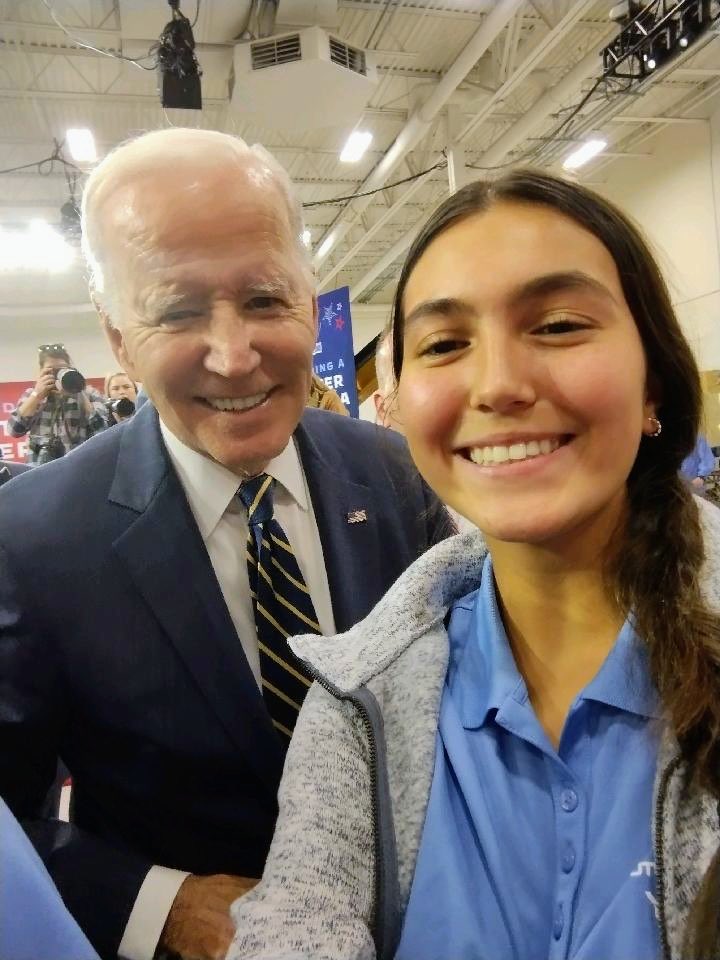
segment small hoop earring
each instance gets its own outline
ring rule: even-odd
[[[657,438],[661,435],[662,431],[662,424],[658,418],[654,416],[651,416],[647,418],[651,423],[655,425],[654,432],[647,434],[648,437],[653,438]]]

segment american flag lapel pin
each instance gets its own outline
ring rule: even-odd
[[[367,521],[367,513],[365,509],[360,509],[351,511],[347,515],[347,524],[353,524],[362,523]]]

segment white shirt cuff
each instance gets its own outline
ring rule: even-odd
[[[141,886],[127,923],[118,953],[121,960],[152,960],[169,913],[180,886],[189,874],[185,872],[160,866],[152,866]]]

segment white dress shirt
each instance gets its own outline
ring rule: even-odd
[[[245,547],[248,530],[247,513],[236,495],[241,480],[230,470],[183,444],[161,421],[160,430],[170,458],[185,492],[248,663],[259,687],[261,683],[258,645],[249,586]],[[303,469],[292,438],[285,448],[264,470],[277,481],[274,496],[274,515],[288,538],[311,596],[323,635],[333,635],[335,630],[329,587],[320,537]],[[120,957],[126,960],[152,960],[171,906],[187,873],[156,864],[146,875],[130,915],[119,950]]]

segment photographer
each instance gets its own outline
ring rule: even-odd
[[[17,437],[30,434],[30,448],[29,463],[40,464],[62,456],[108,425],[107,412],[103,398],[99,392],[86,384],[81,374],[73,368],[71,359],[63,344],[45,344],[38,348],[39,375],[36,385],[22,394],[14,411],[10,414],[8,425],[11,435]]]
[[[124,371],[120,370],[109,374],[105,377],[104,390],[110,425],[121,422],[134,414],[137,403],[137,386]]]

